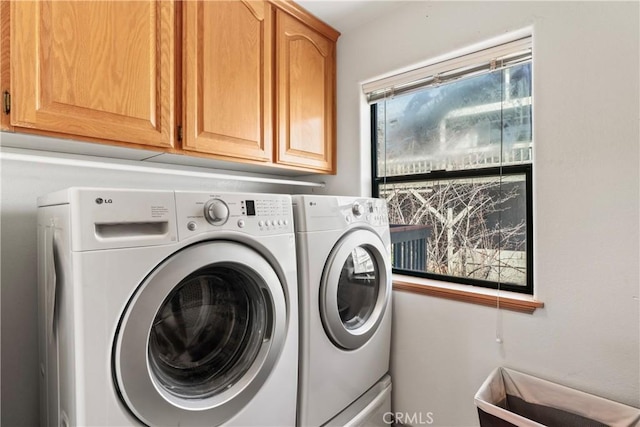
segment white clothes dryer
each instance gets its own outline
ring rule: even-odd
[[[249,426],[286,426],[295,424],[298,340],[297,278],[291,197],[284,195],[80,188],[74,188],[41,197],[38,202],[40,348],[42,425],[74,426],[78,425]]]
[[[380,199],[306,195],[293,197],[294,215],[298,255],[300,326],[300,349],[299,394],[297,422],[299,426],[342,425],[385,425],[382,415],[390,410],[391,381],[388,376],[389,368],[391,324],[391,277],[390,238],[386,202]]]

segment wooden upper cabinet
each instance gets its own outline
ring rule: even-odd
[[[78,1],[70,0],[0,0],[0,87],[11,96],[11,113],[0,118],[0,129],[38,133],[138,147],[153,147],[166,152],[217,158],[313,173],[335,173],[335,46],[339,33],[290,0],[125,0]]]
[[[199,152],[268,162],[272,161],[273,142],[272,75],[273,16],[271,4],[261,1],[237,1],[184,1],[183,83],[184,87],[183,149]]]
[[[276,16],[277,97],[278,145],[276,163],[314,169],[335,174],[335,42],[279,9]]]
[[[175,18],[174,3],[169,1],[11,1],[11,96],[12,100],[11,125],[78,136],[163,147],[172,147],[174,142],[175,100]]]

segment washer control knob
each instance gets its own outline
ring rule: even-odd
[[[352,209],[352,213],[357,217],[361,216],[363,213],[363,207],[357,202],[353,204]]]
[[[213,225],[218,226],[225,224],[229,216],[229,209],[227,205],[223,200],[217,199],[211,199],[205,204],[204,209],[204,215],[206,219],[209,223]]]
[[[197,229],[197,225],[194,221],[190,221],[189,223],[188,221],[187,228],[191,231],[195,231]]]

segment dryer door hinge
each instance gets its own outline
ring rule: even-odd
[[[177,137],[178,141],[182,141],[183,135],[183,130],[181,125],[177,126]]]
[[[11,96],[9,92],[5,91],[3,94],[3,111],[6,115],[10,114],[11,108]]]

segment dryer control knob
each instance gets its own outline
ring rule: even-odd
[[[223,200],[217,199],[211,199],[205,204],[204,209],[204,215],[206,219],[209,223],[213,225],[218,226],[225,224],[229,216],[229,209],[227,205]]]
[[[362,205],[361,205],[357,202],[353,204],[352,209],[352,213],[357,217],[361,216],[363,214],[363,210]]]

